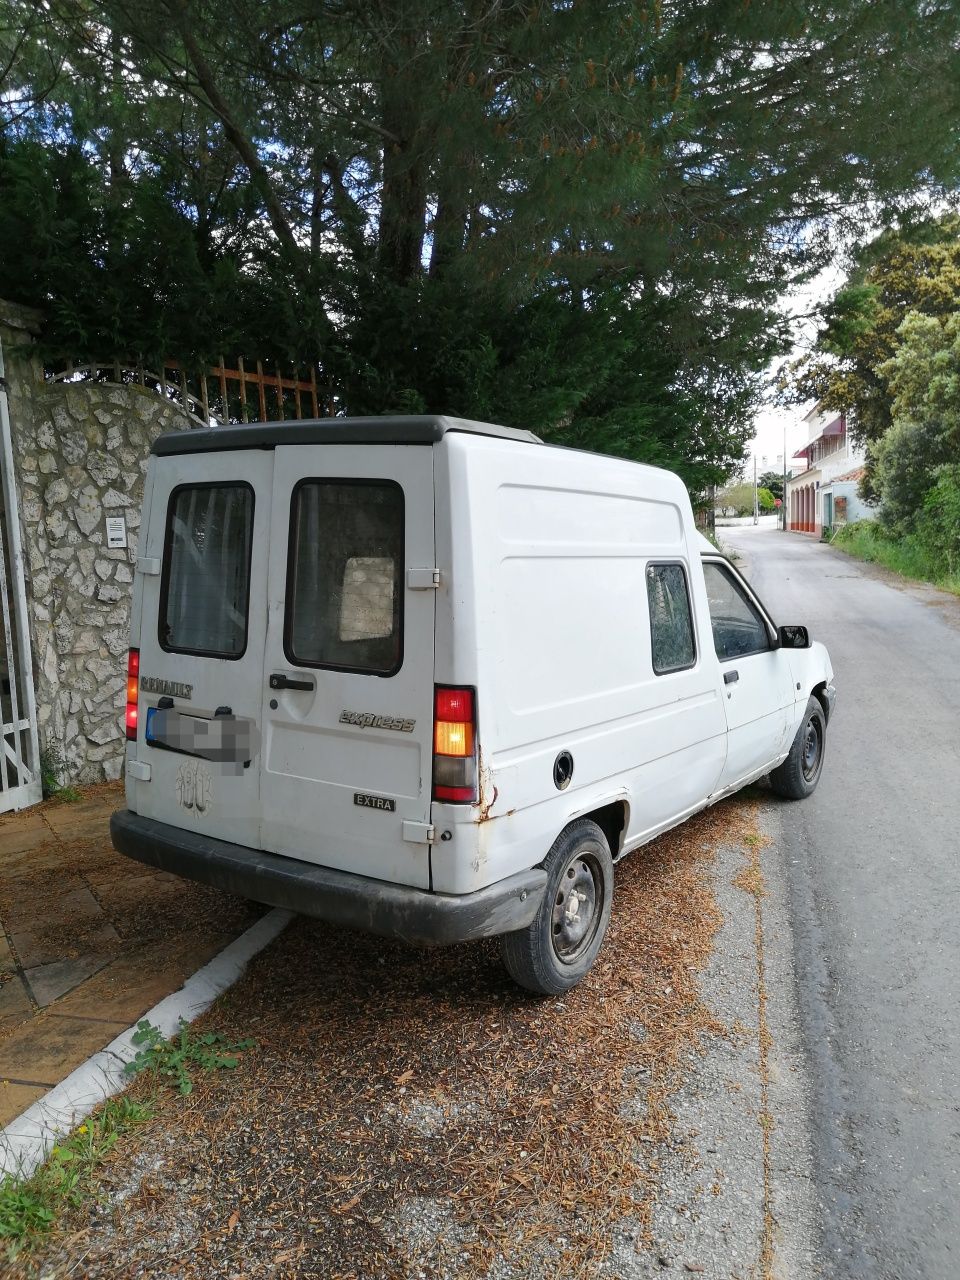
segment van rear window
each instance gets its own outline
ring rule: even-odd
[[[285,647],[288,659],[294,664],[390,675],[399,669],[402,659],[401,611],[404,556],[404,503],[402,489],[392,481],[312,480],[301,481],[293,493],[288,578]]]
[[[676,564],[649,564],[646,571],[647,588],[651,627],[653,669],[656,674],[666,674],[693,666],[696,660],[694,636],[686,574],[683,565]]]
[[[246,484],[209,483],[177,487],[171,494],[168,510],[160,610],[159,637],[161,646],[168,651],[236,659],[242,656],[246,647],[254,502],[253,490]]]

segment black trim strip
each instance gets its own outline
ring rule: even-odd
[[[151,452],[158,457],[203,452],[245,449],[272,449],[279,446],[302,444],[375,444],[432,445],[437,443],[449,432],[460,432],[512,440],[518,442],[541,444],[540,438],[531,432],[445,416],[398,416],[384,417],[333,418],[211,427],[163,434],[154,441]]]
[[[446,945],[515,931],[529,924],[539,908],[548,876],[542,867],[534,867],[464,896],[438,893],[373,878],[231,843],[121,810],[113,814],[110,825],[112,843],[119,852],[148,865],[206,883],[241,896],[370,933],[428,945]],[[318,853],[325,838],[336,844],[336,832],[318,832]]]

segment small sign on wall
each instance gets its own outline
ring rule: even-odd
[[[124,515],[118,516],[106,516],[107,548],[112,549],[123,549],[128,547],[126,525]]]

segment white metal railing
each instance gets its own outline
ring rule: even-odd
[[[42,792],[37,721],[26,598],[24,561],[20,532],[19,513],[2,347],[0,342],[0,475],[3,509],[0,521],[0,626],[3,631],[0,664],[5,664],[0,693],[0,811],[23,808],[41,801]]]

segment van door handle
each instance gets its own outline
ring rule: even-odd
[[[724,683],[728,685],[738,682],[739,678],[738,670],[732,670],[724,673]]]
[[[296,679],[281,673],[273,673],[269,679],[269,687],[275,690],[286,689],[312,692],[315,688],[315,681],[311,679]]]

